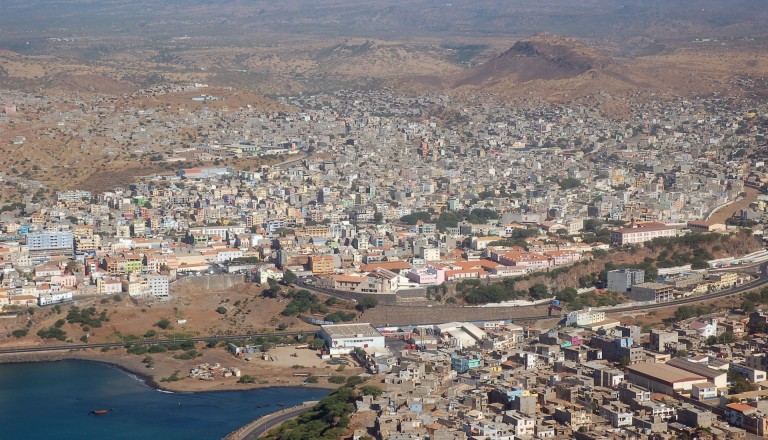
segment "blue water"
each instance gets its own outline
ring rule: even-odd
[[[283,403],[285,408],[310,400],[318,400],[328,394],[326,390],[303,388],[274,388],[243,391],[192,393],[169,393],[158,391],[119,369],[105,364],[81,361],[61,361],[37,363],[0,365],[0,440],[35,439],[55,440],[60,439],[126,439],[199,440],[218,439],[258,417],[282,409],[278,404]],[[96,416],[88,414],[92,409],[113,409],[109,414]]]

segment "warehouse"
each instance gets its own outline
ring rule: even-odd
[[[325,340],[331,356],[350,353],[356,348],[385,347],[385,339],[382,334],[368,323],[357,323],[353,324],[344,324],[322,325],[319,334]]]
[[[672,395],[676,392],[690,391],[694,384],[702,384],[708,381],[706,377],[664,364],[650,363],[640,363],[627,367],[628,374],[626,379],[631,383],[647,388],[652,392],[661,392]]]

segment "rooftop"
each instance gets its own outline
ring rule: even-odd
[[[323,325],[321,327],[327,334],[333,338],[364,337],[375,337],[382,336],[380,332],[373,327],[368,323],[357,323],[353,324],[345,324]]]

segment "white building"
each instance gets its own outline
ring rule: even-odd
[[[661,223],[648,223],[641,225],[633,225],[629,227],[618,229],[612,232],[611,237],[613,243],[618,245],[642,243],[661,237],[676,237],[676,229],[665,224]]]
[[[351,353],[356,348],[367,348],[372,347],[381,348],[385,348],[385,339],[382,334],[368,323],[356,323],[352,324],[344,324],[322,325],[319,334],[325,340],[331,356]]]
[[[169,299],[169,277],[166,275],[154,274],[145,276],[148,287],[148,294],[153,297],[159,299]]]
[[[70,291],[58,291],[60,292],[55,292],[40,294],[38,298],[38,304],[41,306],[60,303],[72,301],[73,297],[73,293]]]
[[[571,325],[586,326],[607,320],[605,312],[599,311],[594,311],[590,308],[586,308],[579,311],[573,311],[568,314],[566,320],[566,326]]]

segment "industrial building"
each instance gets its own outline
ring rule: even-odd
[[[370,347],[385,348],[385,339],[382,334],[368,323],[355,323],[353,324],[341,324],[325,325],[321,326],[320,335],[325,341],[331,356],[351,353],[356,348],[368,348]]]
[[[652,392],[659,392],[672,395],[677,392],[690,391],[695,384],[702,384],[708,382],[707,378],[703,376],[665,364],[651,363],[639,363],[627,367],[627,380],[631,383],[647,388]]]

